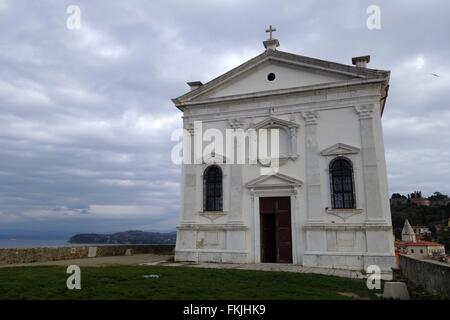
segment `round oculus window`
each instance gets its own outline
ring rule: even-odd
[[[270,81],[276,80],[275,79],[276,77],[274,73],[269,73],[267,76],[267,80]]]

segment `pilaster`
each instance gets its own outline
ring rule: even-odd
[[[317,136],[317,128],[319,115],[317,111],[305,111],[301,113],[305,121],[305,135],[306,143],[305,147],[306,177],[307,219],[309,223],[319,223],[324,222],[324,211],[321,205],[321,190],[319,158],[319,152]]]
[[[362,172],[364,184],[365,208],[367,223],[386,223],[385,219],[383,215],[381,204],[382,204],[378,163],[379,159],[376,146],[376,137],[374,129],[375,125],[374,126],[375,117],[374,119],[375,104],[356,105],[355,110],[359,116],[361,141]]]

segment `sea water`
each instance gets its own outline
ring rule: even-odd
[[[55,247],[76,246],[80,246],[77,244],[71,244],[66,240],[44,240],[38,239],[34,240],[30,239],[0,239],[0,248],[25,248],[48,247]]]

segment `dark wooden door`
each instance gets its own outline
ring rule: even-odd
[[[289,197],[266,197],[264,198],[260,198],[260,213],[261,235],[261,258],[262,262],[292,263],[292,247],[291,224],[290,199]]]
[[[276,262],[276,229],[275,214],[261,214],[260,218],[261,228],[261,262]]]

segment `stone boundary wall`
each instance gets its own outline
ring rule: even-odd
[[[423,288],[428,292],[443,298],[450,299],[450,264],[441,263],[433,261],[420,259],[404,255],[400,255],[400,268],[403,276],[408,279],[408,284],[414,286],[419,286]]]
[[[85,246],[75,245],[77,246],[57,247],[27,248],[0,248],[0,265],[16,264],[37,262],[41,262],[63,260],[110,256],[118,256],[153,253],[156,254],[173,254],[175,245],[101,245],[97,246],[93,245]]]

